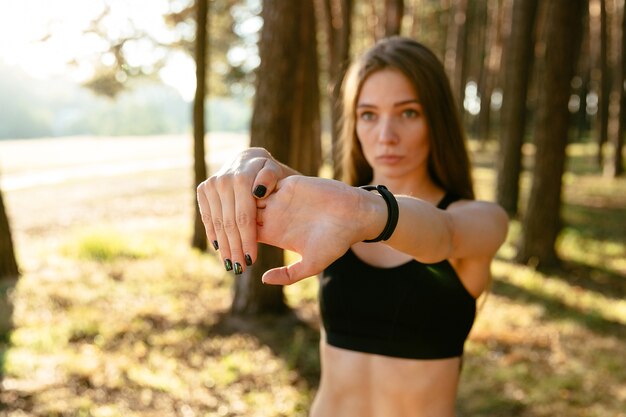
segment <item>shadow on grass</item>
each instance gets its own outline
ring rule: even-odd
[[[551,277],[557,278],[571,285],[600,294],[608,298],[618,300],[626,298],[626,276],[609,269],[598,266],[572,261],[562,261],[559,269],[547,269],[543,272],[550,274]]]
[[[251,336],[270,349],[274,355],[283,359],[289,368],[297,373],[304,381],[309,389],[316,389],[319,383],[320,370],[319,359],[319,345],[320,335],[319,330],[314,325],[299,318],[294,310],[279,316],[272,315],[262,316],[234,316],[226,312],[221,313],[216,323],[205,329],[209,337],[213,335],[228,336],[234,334],[242,334]]]
[[[492,292],[496,294],[518,302],[537,304],[542,305],[545,309],[546,314],[550,319],[559,320],[570,320],[575,322],[598,334],[605,335],[612,335],[621,338],[626,338],[626,325],[603,317],[595,311],[581,311],[569,306],[557,298],[531,291],[501,280],[497,279],[493,283]]]
[[[584,201],[585,204],[563,204],[563,214],[565,223],[583,237],[599,241],[617,242],[623,244],[625,241],[626,231],[625,212],[624,207],[614,207],[608,206],[608,202],[604,199],[597,201],[593,201],[590,196],[586,198],[590,201]]]

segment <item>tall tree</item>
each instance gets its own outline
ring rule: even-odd
[[[555,0],[549,3],[545,59],[545,78],[539,99],[535,141],[536,147],[532,186],[527,211],[524,218],[521,244],[517,259],[522,262],[531,262],[540,266],[549,266],[557,264],[559,260],[555,246],[560,227],[560,216],[562,181],[566,157],[570,119],[568,104],[570,98],[571,84],[581,44],[581,30],[571,30],[582,28],[582,22],[587,4],[587,0]]]
[[[583,37],[577,71],[577,77],[573,82],[574,94],[578,100],[578,104],[574,118],[574,124],[577,134],[576,139],[580,141],[584,140],[585,136],[589,130],[589,119],[587,97],[590,91],[591,81],[591,74],[593,65],[591,57],[592,55],[592,39],[590,18],[584,20]]]
[[[468,14],[468,0],[452,0],[453,5],[450,14],[450,23],[448,26],[447,40],[444,61],[446,71],[451,80],[452,88],[459,105],[461,114],[464,114],[463,104],[465,85],[465,80],[466,44],[467,40],[466,31],[466,25]]]
[[[251,128],[251,146],[262,146],[269,150],[275,158],[281,161],[294,164],[294,168],[316,174],[320,162],[319,151],[319,126],[319,111],[317,75],[317,53],[313,0],[292,1],[284,0],[264,0],[262,14],[264,23],[259,43],[260,64],[257,74],[257,84]],[[277,248],[260,245],[256,263],[247,269],[235,282],[235,293],[231,313],[241,315],[267,313],[281,313],[287,310],[282,287],[262,285],[261,276],[265,271],[283,264],[283,251]],[[314,158],[303,159],[311,150],[315,150]],[[310,143],[294,144],[305,140]]]
[[[600,14],[600,23],[599,27],[600,35],[600,50],[598,74],[599,78],[599,95],[597,121],[597,158],[598,166],[602,168],[604,161],[604,146],[608,139],[609,107],[610,83],[610,79],[608,59],[608,50],[609,42],[608,37],[609,27],[608,29],[606,0],[599,0]]]
[[[538,0],[514,0],[512,13],[511,30],[505,51],[503,99],[501,114],[501,121],[500,155],[498,159],[497,174],[497,202],[512,216],[516,216],[518,212],[521,164],[521,149],[525,134],[527,107],[526,103],[530,75],[533,61],[534,41],[533,36],[537,14]]]
[[[612,158],[608,159],[605,168],[606,175],[615,178],[624,174],[623,161],[624,135],[626,134],[626,88],[624,88],[626,81],[626,5],[622,1],[621,10],[621,37],[619,47],[618,59],[616,63],[616,70],[614,86],[615,94],[619,109],[616,113],[616,122],[617,128],[612,131],[610,136],[610,140],[613,150]]]
[[[195,185],[194,190],[207,176],[207,169],[205,159],[205,100],[207,93],[207,82],[206,78],[208,65],[207,61],[208,53],[208,0],[196,0],[196,31],[195,48],[196,80],[196,88],[193,106],[194,166],[194,175]],[[194,204],[195,208],[193,236],[192,237],[192,247],[202,250],[206,250],[207,246],[207,239],[198,205]]]
[[[331,124],[331,155],[333,163],[334,178],[339,178],[341,174],[339,134],[339,122],[341,113],[340,104],[341,85],[349,62],[350,44],[352,25],[353,0],[317,0],[317,7],[320,23],[326,35],[327,42],[325,46],[328,52],[327,66],[329,98],[329,105]]]
[[[482,140],[488,140],[490,135],[491,119],[491,97],[497,84],[497,76],[500,72],[502,57],[502,38],[504,14],[504,7],[501,0],[489,0],[487,3],[487,17],[486,34],[484,42],[484,52],[483,65],[481,66],[479,88],[479,94],[481,102],[481,106],[478,120],[477,133],[478,137]]]
[[[385,3],[385,17],[384,22],[385,26],[384,30],[385,36],[399,35],[401,31],[402,22],[404,14],[404,0],[385,0],[384,5]]]
[[[19,273],[18,266],[16,260],[11,232],[7,213],[5,207],[1,190],[0,191],[0,340],[5,339],[12,328],[12,303],[10,299],[10,295],[16,283]],[[0,377],[3,371],[0,367]]]
[[[296,89],[293,95],[294,102],[290,136],[288,164],[304,175],[314,176],[319,173],[322,158],[321,150],[320,99],[318,46],[316,39],[317,35],[314,0],[304,0],[301,6],[301,24],[299,28],[299,46],[294,68]]]

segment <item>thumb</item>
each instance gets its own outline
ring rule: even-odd
[[[265,272],[262,277],[262,282],[266,284],[277,285],[290,285],[308,277],[316,275],[320,272],[315,270],[312,265],[303,260],[300,260],[287,266],[272,269]]]
[[[267,159],[260,171],[258,172],[253,184],[253,195],[257,198],[261,199],[271,194],[276,189],[277,183],[281,178],[282,173],[282,169],[279,164],[272,160]]]

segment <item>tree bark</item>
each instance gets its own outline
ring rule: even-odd
[[[581,43],[581,31],[571,29],[581,27],[587,4],[587,0],[555,0],[549,3],[545,61],[544,85],[539,98],[538,117],[535,135],[536,147],[533,181],[528,207],[523,223],[521,246],[517,257],[518,261],[544,267],[555,266],[560,262],[555,247],[557,237],[561,227],[560,216],[562,181],[566,156],[566,150],[570,120],[568,105],[571,89],[571,80],[574,74]]]
[[[15,255],[11,231],[7,213],[4,204],[2,193],[0,190],[0,279],[15,279],[18,275],[18,268]]]
[[[490,0],[487,4],[487,22],[484,52],[484,59],[481,71],[479,86],[481,105],[480,111],[478,119],[477,134],[478,138],[482,141],[489,140],[491,129],[491,97],[497,84],[497,75],[500,73],[502,57],[502,28],[504,15],[503,11],[504,7],[499,0]]]
[[[590,19],[584,19],[583,38],[578,65],[577,74],[580,78],[580,82],[574,86],[573,93],[577,95],[579,99],[579,105],[575,115],[574,125],[577,133],[576,140],[579,141],[585,140],[585,136],[589,130],[589,120],[586,96],[590,92],[589,88],[591,80],[591,74],[592,68],[591,61],[591,44]]]
[[[526,103],[530,76],[533,61],[534,43],[534,33],[538,4],[538,0],[514,0],[512,15],[511,31],[505,52],[503,99],[501,114],[502,122],[500,144],[500,154],[497,167],[497,201],[513,218],[518,212],[518,206],[522,155],[521,150],[525,134],[527,107]]]
[[[597,120],[597,162],[599,167],[602,168],[604,163],[604,146],[608,140],[609,105],[610,85],[610,78],[608,60],[608,30],[606,4],[606,0],[599,0],[600,8],[600,39],[599,76],[599,96]]]
[[[620,58],[616,64],[615,93],[618,98],[617,125],[617,129],[611,134],[610,141],[612,143],[613,153],[612,158],[609,159],[605,168],[605,172],[609,177],[616,178],[624,175],[623,160],[624,136],[626,133],[626,88],[624,88],[626,81],[626,6],[622,2],[621,14],[622,12],[621,29],[621,45],[619,45],[619,52],[618,57]]]
[[[349,61],[350,42],[352,27],[353,0],[319,0],[318,9],[321,13],[320,19],[325,30],[327,41],[326,47],[329,52],[329,58],[327,62],[330,120],[331,118],[331,155],[333,166],[333,175],[336,179],[341,177],[341,164],[339,134],[339,128],[341,113],[340,99],[341,91],[341,86]]]
[[[295,66],[295,79],[294,102],[292,118],[292,129],[290,137],[288,164],[304,175],[317,176],[321,165],[321,142],[319,72],[317,41],[317,35],[314,0],[304,0],[302,4],[301,16],[298,35],[299,39],[299,46]]]
[[[448,27],[447,40],[447,44],[444,61],[446,71],[451,80],[451,84],[459,109],[461,116],[464,112],[463,104],[465,84],[465,47],[467,38],[466,33],[466,26],[468,6],[468,0],[453,0],[454,5],[450,14],[450,23]]]
[[[11,294],[18,279],[19,271],[16,259],[15,254],[10,226],[3,200],[2,192],[0,190],[0,340],[4,340],[13,327],[12,322],[12,305]],[[0,377],[2,372],[0,368]]]
[[[385,31],[384,29],[385,36],[389,36],[400,35],[401,31],[402,22],[404,14],[404,0],[385,0]]]
[[[250,132],[251,136],[251,146],[262,146],[269,150],[277,160],[290,164],[294,168],[309,174],[316,174],[320,164],[319,141],[319,104],[317,50],[315,39],[315,25],[312,0],[293,1],[281,0],[264,0],[262,16],[264,23],[259,44],[261,62],[257,74],[257,86]],[[283,265],[283,250],[261,244],[256,263],[247,269],[235,282],[235,292],[231,312],[238,315],[279,314],[288,310],[285,300],[282,287],[263,285],[260,277],[266,270]]]
[[[196,75],[196,90],[194,99],[193,110],[194,152],[194,178],[195,182],[194,191],[194,199],[195,197],[195,190],[200,183],[206,179],[207,175],[207,169],[205,159],[205,100],[207,93],[206,82],[208,48],[207,44],[208,30],[208,0],[196,0],[197,24],[196,30],[195,51]],[[205,251],[207,247],[207,239],[198,205],[194,204],[195,208],[192,247]]]

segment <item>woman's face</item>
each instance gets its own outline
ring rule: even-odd
[[[430,148],[429,139],[429,130],[417,92],[408,78],[397,69],[384,69],[372,73],[364,82],[357,100],[356,113],[356,133],[366,160],[373,169],[375,178],[398,179],[408,178],[415,175],[427,175],[427,159]]]

